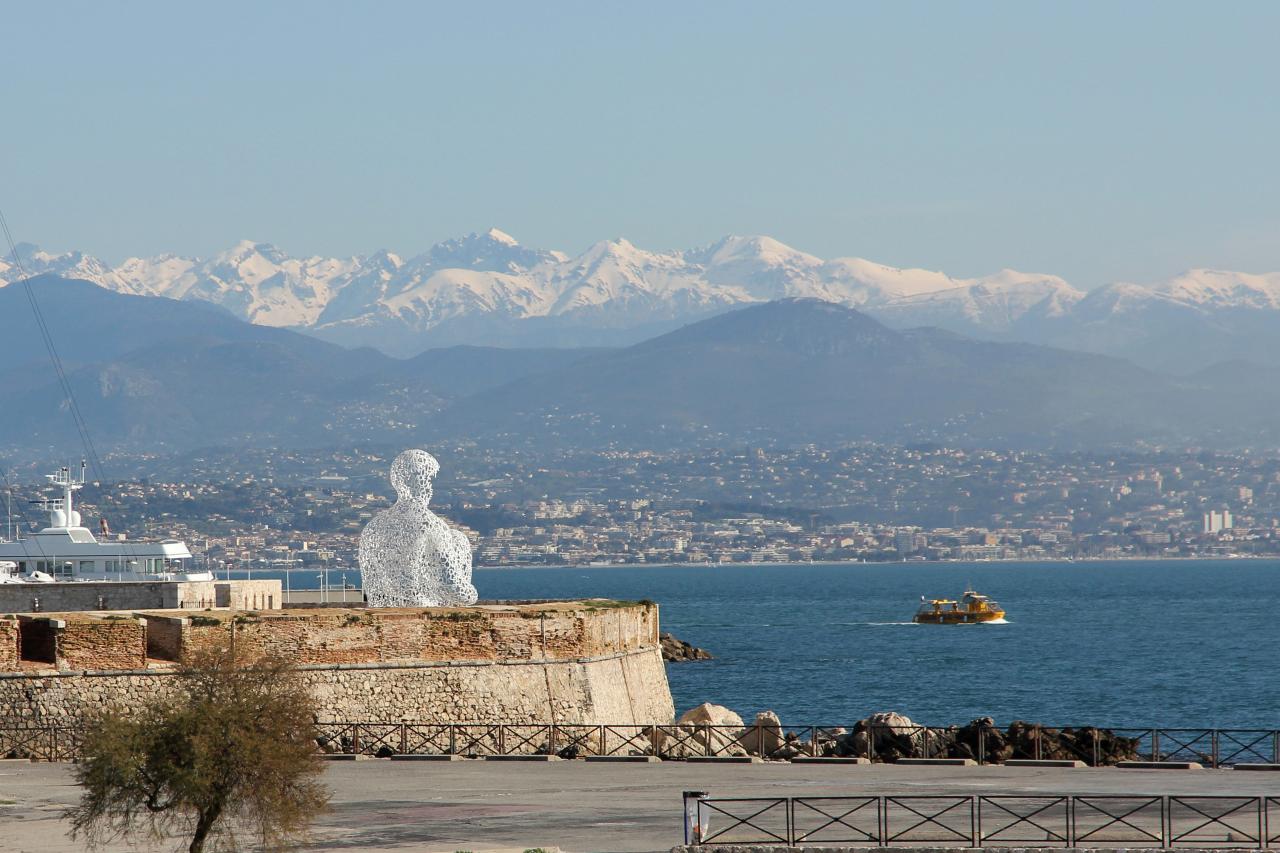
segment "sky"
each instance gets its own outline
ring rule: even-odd
[[[0,0],[0,83],[5,95],[0,144],[0,205],[16,237],[55,250],[79,249],[111,261],[166,252],[205,256],[246,238],[274,243],[292,255],[350,255],[385,248],[410,256],[438,241],[496,225],[529,245],[577,253],[600,239],[624,237],[647,249],[679,249],[706,244],[726,234],[766,234],[821,257],[851,256],[972,276],[1006,267],[1059,274],[1083,288],[1117,280],[1151,282],[1196,266],[1259,272],[1280,270],[1280,50],[1280,3],[817,2],[89,3]]]

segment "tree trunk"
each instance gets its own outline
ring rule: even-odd
[[[205,843],[210,832],[219,815],[220,809],[215,809],[200,812],[192,841],[188,849],[189,853],[203,853]]]

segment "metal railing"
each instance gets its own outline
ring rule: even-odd
[[[929,727],[872,727],[860,733],[833,726],[670,724],[564,724],[429,723],[405,722],[318,722],[317,741],[325,751],[368,754],[421,753],[468,755],[562,754],[576,756],[652,755],[667,759],[745,755],[780,761],[800,757],[854,757],[887,764],[902,758],[969,758],[980,764],[998,764],[1010,759],[1077,760],[1089,766],[1108,766],[1123,761],[1193,761],[1214,769],[1248,763],[1280,763],[1280,730],[1212,729],[1110,729],[1027,726],[1014,739],[996,729],[965,733],[964,729]]]
[[[650,755],[673,761],[691,757],[750,755],[776,761],[802,757],[854,757],[887,764],[903,758],[969,758],[980,764],[998,764],[1011,759],[1078,760],[1090,766],[1109,766],[1125,760],[1158,761],[1194,761],[1212,769],[1250,763],[1280,764],[1280,729],[1091,728],[1085,727],[1014,726],[1009,730],[945,727],[871,727],[849,731],[839,726],[668,724],[557,724],[424,722],[326,721],[315,724],[315,741],[322,752],[371,755],[428,754],[483,756],[529,755],[598,756]],[[81,729],[72,725],[0,725],[0,757],[69,760],[78,755]]]
[[[685,792],[685,845],[769,844],[793,846],[855,843],[874,846],[983,847],[1097,847],[1116,844],[1127,847],[1219,847],[1266,849],[1280,842],[1280,797],[1255,796],[1096,795],[1070,794],[1018,795],[879,795],[834,797],[713,798],[699,792]]]

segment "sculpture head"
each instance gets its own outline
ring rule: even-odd
[[[432,482],[439,470],[439,463],[430,453],[419,449],[410,449],[399,454],[392,464],[390,475],[390,481],[400,500],[414,500],[428,502],[432,495]]]

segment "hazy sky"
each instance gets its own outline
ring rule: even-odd
[[[291,253],[352,254],[386,247],[410,255],[441,239],[496,225],[528,244],[577,252],[599,239],[623,235],[647,249],[701,245],[727,233],[764,233],[824,257],[851,255],[969,275],[1009,267],[1057,273],[1086,288],[1113,279],[1152,280],[1196,265],[1264,272],[1280,268],[1280,3],[669,3],[45,3],[0,1],[0,83],[4,88],[0,203],[17,237],[55,249],[79,248],[115,261],[132,254],[208,254],[243,238],[272,241]]]

